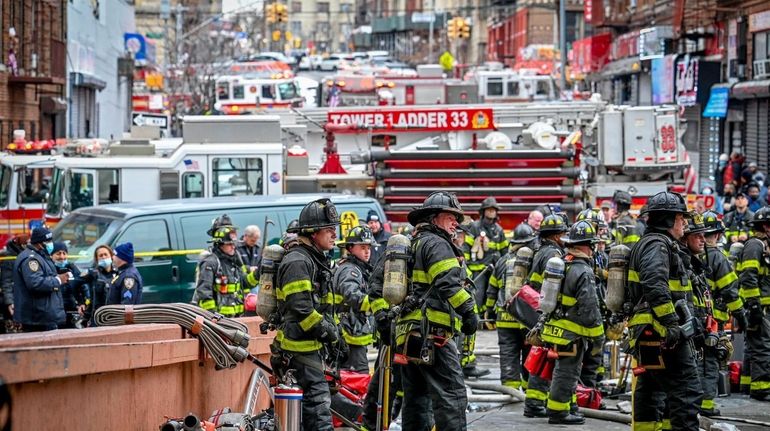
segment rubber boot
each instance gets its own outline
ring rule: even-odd
[[[578,416],[571,413],[563,412],[558,413],[560,414],[549,414],[548,418],[548,423],[551,424],[577,425],[581,425],[585,423],[585,418],[582,416]]]
[[[467,378],[473,377],[476,378],[484,376],[491,373],[490,369],[480,368],[474,365],[475,366],[471,366],[463,368],[463,375]]]
[[[548,417],[547,409],[543,406],[531,406],[525,405],[524,410],[524,416],[530,418],[543,418]]]

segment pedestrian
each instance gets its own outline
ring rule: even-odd
[[[278,311],[281,321],[272,345],[274,369],[279,379],[283,379],[287,370],[294,370],[292,375],[303,390],[302,409],[302,428],[306,431],[333,431],[330,408],[331,398],[329,386],[324,374],[324,364],[333,364],[344,349],[344,344],[334,320],[332,274],[327,253],[333,250],[340,220],[335,205],[328,199],[323,198],[309,203],[300,211],[298,225],[291,231],[299,236],[285,254],[278,269],[276,280],[278,305]],[[329,353],[323,355],[322,349]]]
[[[96,311],[108,303],[108,299],[111,282],[117,276],[117,272],[113,263],[113,251],[111,247],[105,244],[95,247],[92,266],[87,275],[87,281],[90,287],[92,301],[91,306],[87,309],[86,316],[90,326],[96,326],[94,318]]]
[[[439,190],[427,197],[422,206],[408,213],[408,220],[415,228],[410,291],[396,324],[396,349],[406,354],[407,364],[402,366],[402,380],[404,395],[402,415],[402,428],[408,430],[429,430],[435,421],[436,429],[444,431],[467,430],[466,418],[467,398],[458,350],[452,335],[458,330],[469,336],[476,332],[479,322],[474,299],[464,286],[467,275],[462,264],[462,252],[452,244],[452,237],[465,217],[456,195]]]
[[[723,153],[719,157],[717,166],[714,173],[715,183],[715,189],[721,197],[724,187],[725,183],[724,178],[724,174],[727,167],[729,158],[728,155]]]
[[[749,200],[748,207],[750,211],[754,212],[758,211],[761,207],[767,206],[767,202],[760,196],[760,185],[754,182],[750,182],[746,188]]]
[[[540,248],[534,256],[526,283],[540,293],[547,261],[553,257],[564,257],[562,234],[570,230],[560,215],[552,214],[545,217],[539,230]],[[524,412],[524,417],[547,417],[546,405],[549,382],[535,374],[529,374],[527,385]]]
[[[539,210],[534,210],[529,213],[527,218],[526,223],[536,231],[539,230],[541,224],[544,216]]]
[[[350,370],[361,373],[369,374],[369,368],[367,356],[367,347],[373,343],[374,325],[370,313],[370,301],[368,296],[369,286],[368,282],[372,269],[370,265],[371,247],[375,241],[370,229],[366,226],[356,226],[349,230],[345,239],[337,246],[346,251],[346,255],[338,263],[334,270],[333,287],[339,322],[342,331],[343,337],[349,348],[347,359],[340,365],[341,369]]]
[[[86,281],[83,277],[79,268],[68,260],[68,250],[67,245],[63,242],[54,242],[54,247],[51,256],[58,274],[70,272],[71,276],[70,280],[61,287],[65,312],[67,315],[67,321],[65,326],[68,328],[83,328],[87,322],[84,318],[86,308],[91,304],[91,296]]]
[[[722,214],[726,214],[730,211],[734,209],[736,198],[736,190],[735,186],[731,183],[726,183],[722,191],[722,202],[723,210]]]
[[[734,207],[725,215],[723,220],[726,227],[726,234],[727,240],[726,248],[729,248],[732,243],[739,242],[744,242],[748,238],[749,230],[749,223],[755,214],[749,208],[749,197],[747,193],[743,192],[739,192],[736,197]]]
[[[738,191],[743,186],[741,179],[741,175],[745,158],[740,152],[736,150],[731,153],[729,162],[723,176],[723,180],[725,184],[731,183]]]
[[[659,429],[668,425],[677,430],[698,430],[698,401],[703,397],[695,362],[696,354],[689,339],[680,326],[677,308],[687,307],[692,310],[692,290],[679,253],[678,240],[683,237],[687,222],[688,211],[685,199],[679,193],[661,192],[648,199],[646,212],[648,216],[647,231],[632,249],[629,261],[628,282],[626,302],[634,305],[634,310],[628,322],[629,334],[629,347],[626,351],[636,359],[640,371],[633,392],[633,418],[634,430]]]
[[[747,365],[750,369],[750,397],[759,400],[767,400],[770,395],[770,317],[767,313],[768,304],[770,304],[770,279],[767,275],[770,271],[770,265],[767,260],[765,251],[768,247],[768,233],[770,233],[770,207],[764,207],[757,211],[749,223],[752,233],[744,246],[739,265],[740,271],[739,279],[740,287],[740,294],[743,299],[748,319],[748,325],[745,332],[746,342],[746,353],[750,358]]]
[[[13,270],[14,292],[14,320],[22,325],[22,332],[34,332],[54,330],[66,324],[66,318],[62,296],[61,285],[68,282],[70,278],[69,273],[58,274],[49,254],[53,251],[53,237],[51,231],[44,227],[38,227],[33,230],[30,238],[30,242],[22,252],[17,256]]]
[[[141,304],[143,284],[142,278],[138,271],[134,265],[134,250],[132,242],[127,242],[118,245],[114,250],[113,264],[117,272],[117,276],[112,280],[109,288],[108,301],[108,305],[118,304],[127,305],[132,305]]]
[[[390,232],[385,231],[379,216],[375,210],[369,210],[366,218],[366,222],[374,237],[375,242],[371,252],[371,263],[374,264],[379,261],[380,258],[384,253],[388,241],[391,236]]]
[[[237,252],[239,255],[247,273],[258,273],[261,260],[262,251],[259,242],[261,238],[261,232],[259,227],[255,225],[249,225],[245,227],[243,235],[237,247]]]
[[[256,286],[258,278],[255,271],[244,271],[247,267],[243,265],[237,252],[233,232],[233,227],[226,225],[222,225],[213,232],[210,248],[200,256],[197,271],[197,279],[194,302],[203,309],[221,314],[227,317],[238,317],[244,313],[244,298],[249,292],[250,288]]]
[[[516,258],[516,253],[523,247],[529,247],[535,254],[537,243],[537,235],[534,229],[527,223],[523,223],[515,228],[508,252],[499,259],[494,268],[494,273],[490,280],[487,295],[487,308],[496,310],[496,324],[499,348],[500,378],[502,385],[517,389],[526,388],[529,374],[524,367],[524,362],[529,352],[529,346],[525,342],[526,335],[528,330],[522,323],[517,321],[508,311],[507,307],[511,297],[511,292],[507,290],[507,286],[517,290],[523,286],[512,285],[513,280],[508,280],[507,269],[511,260]]]
[[[0,334],[9,333],[16,333],[20,331],[20,326],[13,320],[14,310],[14,282],[13,271],[15,259],[26,247],[29,240],[29,235],[21,234],[13,237],[7,241],[4,249],[0,251]]]
[[[595,356],[602,350],[604,343],[604,332],[595,283],[593,264],[593,248],[598,239],[596,230],[589,221],[583,220],[575,223],[570,229],[569,235],[564,241],[568,247],[565,262],[565,277],[561,285],[557,309],[547,317],[541,336],[543,341],[554,346],[558,354],[554,370],[547,403],[547,411],[550,424],[580,425],[586,421],[583,415],[578,413],[575,401],[577,383],[580,377],[583,357],[590,340],[594,349],[590,356]]]

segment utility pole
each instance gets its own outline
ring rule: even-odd
[[[560,57],[561,72],[560,79],[561,90],[565,95],[567,91],[566,74],[566,60],[567,56],[566,39],[566,0],[559,0],[559,35]]]

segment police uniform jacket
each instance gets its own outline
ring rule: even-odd
[[[334,296],[344,339],[349,345],[366,346],[372,343],[374,330],[370,317],[370,300],[367,293],[369,289],[368,281],[372,268],[368,263],[362,261],[353,255],[349,255],[341,260],[334,270],[333,281]]]
[[[117,269],[117,273],[111,282],[109,290],[108,304],[112,305],[116,304],[129,305],[141,304],[142,296],[142,279],[137,269],[131,264],[128,263]]]
[[[533,288],[539,292],[544,278],[546,265],[549,259],[553,257],[563,257],[563,250],[557,243],[550,239],[542,239],[541,247],[533,257],[532,265],[528,276],[527,283]]]
[[[274,341],[283,351],[302,353],[317,351],[324,347],[319,339],[324,335],[321,323],[325,318],[329,323],[334,323],[333,294],[331,286],[332,274],[328,258],[306,237],[300,236],[297,243],[290,248],[283,258],[279,267],[276,282],[276,292],[278,312],[282,318]]]
[[[424,315],[429,327],[429,331],[436,335],[440,333],[445,337],[450,337],[461,328],[462,321],[461,317],[475,311],[475,300],[464,286],[467,278],[466,268],[462,263],[463,259],[462,252],[453,244],[449,235],[446,231],[427,223],[420,223],[415,229],[412,242],[413,265],[411,273],[411,295],[421,304],[421,308],[410,310],[404,310],[398,320],[396,331],[396,345],[403,344],[408,333],[420,330]]]
[[[16,260],[13,273],[14,285],[14,299],[15,309],[14,320],[24,325],[63,325],[66,320],[66,315],[64,310],[61,283],[57,276],[57,272],[52,260],[44,250],[38,251],[31,244],[19,254]]]
[[[92,317],[98,309],[107,304],[108,302],[110,288],[113,278],[117,276],[117,272],[113,270],[108,271],[100,267],[91,270],[89,280],[92,302],[89,310],[88,315]],[[93,325],[96,323],[91,318],[91,324]]]
[[[240,259],[237,253],[231,256],[222,252],[217,245],[213,245],[209,252],[203,255],[198,265],[198,276],[195,295],[198,305],[205,310],[216,312],[229,317],[241,315],[244,311],[244,298],[249,289]]]
[[[236,250],[240,257],[243,265],[244,265],[247,273],[250,267],[259,267],[261,260],[261,249],[259,245],[257,245],[250,247],[243,242],[238,245]]]
[[[710,268],[710,272],[707,277],[707,281],[713,301],[713,315],[716,320],[723,323],[729,321],[730,317],[729,313],[742,308],[743,302],[739,295],[739,290],[738,277],[727,258],[719,247],[707,245],[705,249],[706,264]]]
[[[755,233],[746,242],[738,265],[740,288],[740,294],[746,303],[757,301],[763,306],[770,306],[770,266],[765,259],[766,255],[765,252],[767,239],[763,234]]]
[[[485,251],[483,259],[468,262],[469,269],[473,272],[478,272],[483,270],[487,265],[494,264],[508,248],[509,242],[505,236],[503,228],[497,222],[490,222],[483,215],[480,219],[472,223],[469,229],[473,239],[478,238],[483,231],[488,239],[489,249]],[[471,246],[474,244],[471,241]]]
[[[598,299],[592,258],[576,250],[570,250],[565,259],[565,275],[558,298],[557,308],[546,322],[541,335],[544,342],[563,346],[568,345],[578,338],[592,340],[601,338],[604,333],[602,318]]]
[[[82,273],[78,267],[72,263],[69,263],[63,268],[56,267],[58,275],[59,274],[71,272],[73,276],[69,281],[61,286],[62,293],[65,311],[75,311],[78,305],[89,305],[91,296],[85,281],[82,277]]]
[[[371,251],[370,262],[375,263],[378,261],[380,257],[384,255],[388,240],[389,240],[392,235],[390,232],[386,232],[382,227],[380,231],[374,234],[375,244],[372,245]]]

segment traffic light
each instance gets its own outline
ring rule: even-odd
[[[272,40],[277,42],[278,41],[282,40],[281,39],[282,34],[280,30],[274,30],[272,33]]]
[[[269,5],[268,3],[266,10],[267,18],[267,22],[271,24],[276,23],[278,19],[277,14],[277,4],[275,3],[270,3]]]
[[[458,23],[459,25],[458,19],[460,18],[453,18],[448,21],[447,26],[447,34],[448,38],[453,39],[457,38],[458,34]]]
[[[285,4],[277,3],[276,5],[275,3],[276,9],[277,21],[280,22],[288,22],[288,9],[286,5]]]
[[[459,18],[460,22],[460,25],[458,25],[458,37],[461,38],[470,38],[470,30],[471,30],[469,22],[467,19]]]

